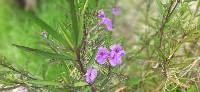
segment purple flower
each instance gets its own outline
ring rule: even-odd
[[[116,16],[117,14],[118,16],[120,12],[120,8],[116,6],[112,8],[112,14]]]
[[[98,13],[98,18],[105,18],[105,14],[103,10],[99,10]]]
[[[96,59],[99,64],[104,64],[108,58],[109,56],[109,50],[108,52],[107,48],[101,47],[100,46],[96,55]]]
[[[122,47],[118,44],[115,44],[111,46],[111,52],[117,53],[117,54],[121,56],[121,57],[125,55],[125,52]]]
[[[107,30],[112,30],[113,29],[112,26],[112,21],[108,18],[102,18],[102,21],[99,23],[106,26]]]
[[[99,10],[98,13],[98,18],[101,18],[102,19],[100,23],[98,24],[106,26],[107,30],[112,30],[112,21],[108,18],[106,18],[105,13],[103,10]]]
[[[86,82],[89,84],[93,83],[95,79],[97,76],[97,70],[94,68],[90,68],[88,69],[87,70],[85,75],[86,77]]]
[[[125,54],[125,52],[122,47],[118,44],[113,45],[111,46],[111,50],[110,54],[109,61],[112,66],[114,66],[118,65],[122,63],[122,58]]]
[[[109,59],[110,64],[113,66],[115,66],[121,64],[122,62],[121,56],[116,53],[111,51]]]

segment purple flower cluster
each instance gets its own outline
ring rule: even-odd
[[[105,25],[108,31],[109,29],[110,31],[114,28],[112,28],[112,23],[111,19],[110,19],[105,16],[105,12],[103,10],[99,10],[98,13],[98,18],[102,19],[100,23],[99,24],[101,25]]]
[[[109,29],[111,31],[113,29],[112,22],[109,18],[102,18],[102,21],[98,24],[105,25],[108,31]]]
[[[103,47],[99,47],[98,50],[97,54],[96,55],[96,59],[99,64],[104,64],[108,59],[111,66],[113,66],[120,65],[122,62],[122,58],[125,54],[125,52],[122,47],[118,44],[113,44],[115,45],[112,45],[110,49],[112,50],[110,52],[107,48]],[[107,30],[112,30],[113,28],[112,20],[108,18],[105,16],[105,12],[103,10],[99,10],[98,13],[98,18],[102,19],[101,20],[99,24],[102,25],[106,26]],[[85,75],[85,79],[88,84],[92,84],[96,78],[97,76],[97,69],[93,68],[88,68]],[[114,15],[118,15],[119,13],[119,7],[113,7],[112,10],[112,14]]]
[[[125,54],[125,52],[122,47],[118,44],[115,44],[110,47],[111,51],[108,51],[107,48],[103,47],[99,47],[98,50],[97,55],[96,53],[96,58],[95,58],[99,64],[104,64],[108,59],[111,66],[114,66],[122,64],[122,58]],[[86,76],[85,79],[88,84],[92,84],[96,78],[97,76],[97,69],[93,68],[88,68],[85,75]]]
[[[102,19],[100,20],[102,21],[98,24],[106,26],[107,30],[110,30],[110,32],[113,28],[112,20],[106,17],[104,10],[99,10],[98,13],[98,18]],[[118,16],[120,12],[120,8],[116,6],[112,8],[112,14],[116,16],[117,14]]]
[[[106,48],[102,47],[99,47],[98,51],[96,55],[96,59],[99,64],[104,64],[108,59],[109,61],[109,62],[111,65],[112,66],[120,65],[122,62],[122,58],[125,54],[125,52],[122,47],[118,44],[113,44],[115,45],[112,45],[110,49],[111,49],[110,53]]]

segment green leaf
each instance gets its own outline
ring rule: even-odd
[[[28,80],[30,81],[26,81],[29,83],[38,85],[42,85],[55,86],[61,86],[60,83],[53,81],[39,80]]]
[[[75,0],[68,0],[68,2],[70,6],[70,10],[72,25],[72,30],[73,28],[72,33],[72,37],[75,43],[76,48],[77,47],[79,43],[77,42],[79,42],[78,39],[81,38],[79,34],[81,33],[79,33],[80,29],[80,24],[78,24],[82,21],[79,20],[78,12],[79,13],[76,2]]]
[[[70,92],[70,89],[62,88],[53,88],[49,87],[48,90],[49,88],[50,92]]]
[[[64,25],[60,25],[61,31],[59,31],[63,34],[65,39],[72,49],[74,47],[71,39],[71,32],[64,27]]]
[[[157,51],[157,53],[159,56],[160,57],[164,60],[167,59],[165,55],[161,49],[160,51],[159,47],[156,51]]]
[[[134,77],[130,78],[127,82],[127,86],[131,86],[139,84],[140,80],[140,78],[138,77]]]
[[[73,45],[64,39],[63,35],[58,32],[52,28],[52,27],[42,20],[35,15],[30,13],[26,13],[27,16],[31,18],[31,21],[32,19],[34,23],[35,23],[40,27],[49,33],[53,38],[57,40],[65,46],[69,48],[73,49]]]
[[[86,82],[78,82],[73,85],[76,87],[80,87],[88,85]]]
[[[185,92],[197,92],[199,91],[195,91],[195,86],[194,85],[190,85],[192,86]]]
[[[85,2],[83,8],[81,12],[81,15],[84,15],[85,13],[85,11],[88,5],[88,1],[90,0],[85,0]]]
[[[27,47],[14,44],[12,45],[14,46],[25,51],[27,51],[37,55],[39,55],[49,58],[59,59],[66,60],[73,60],[68,57],[70,56],[67,56],[55,53],[48,52],[37,49]]]

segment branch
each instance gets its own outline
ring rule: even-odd
[[[162,38],[164,29],[166,24],[169,20],[169,19],[174,11],[177,7],[180,2],[180,0],[176,0],[175,2],[172,1],[169,7],[166,15],[164,16],[163,16],[160,28],[159,27],[160,35],[160,46],[158,47],[161,47],[162,43]]]
[[[33,80],[35,80],[37,79],[31,76],[30,75],[27,71],[21,71],[8,64],[6,64],[4,59],[1,59],[0,61],[0,65],[6,68],[8,68],[8,69],[13,71],[25,77],[29,78]]]

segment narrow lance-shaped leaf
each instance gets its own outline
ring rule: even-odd
[[[49,58],[59,59],[66,60],[71,60],[73,59],[69,58],[69,56],[62,55],[55,53],[48,52],[37,49],[27,47],[14,44],[12,45],[14,46],[25,51],[31,52],[31,53],[43,56]]]
[[[63,36],[64,35],[60,34],[49,25],[45,22],[39,18],[35,15],[30,13],[26,13],[28,17],[30,17],[33,21],[35,23],[40,27],[46,31],[55,39],[62,43],[63,45],[68,47],[69,48],[73,49],[73,45],[70,43],[68,42],[70,41],[66,41]]]
[[[81,21],[78,21],[78,17],[79,18],[77,14],[78,13],[77,8],[75,2],[75,0],[67,0],[70,2],[68,2],[70,6],[70,10],[72,25],[72,29],[73,29],[72,33],[72,37],[75,43],[76,48],[77,47],[79,36],[79,30],[80,32],[79,23]]]
[[[61,86],[59,82],[52,81],[40,80],[28,80],[30,81],[26,81],[29,83],[39,85],[52,86]]]
[[[64,36],[64,37],[67,42],[67,44],[68,42],[70,46],[73,47],[73,44],[71,38],[71,32],[63,26],[66,26],[61,24],[60,25],[61,31],[60,31]]]

